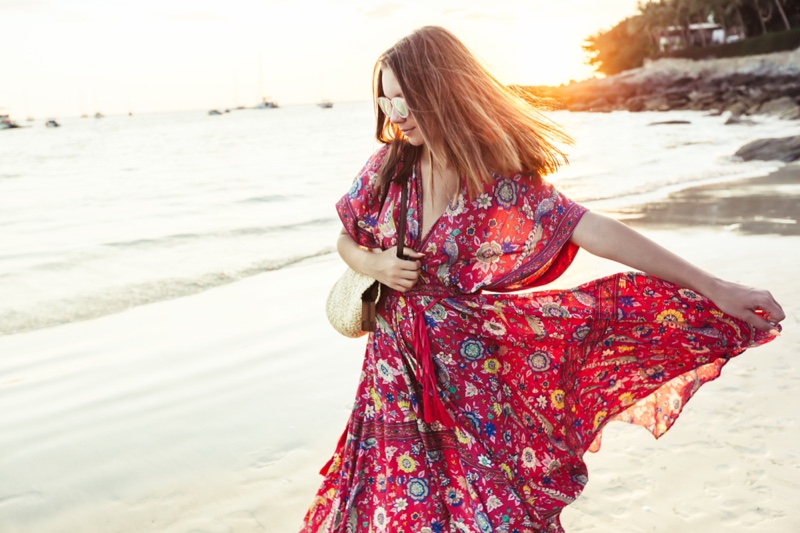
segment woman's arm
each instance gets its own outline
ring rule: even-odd
[[[581,219],[572,234],[571,241],[595,255],[610,259],[693,290],[710,298],[721,310],[762,330],[769,331],[785,317],[783,310],[768,291],[751,288],[717,278],[686,261],[623,224],[607,217],[588,211]]]
[[[405,255],[415,260],[403,260],[396,257],[396,246],[380,252],[372,252],[359,246],[343,228],[337,240],[337,249],[341,257],[349,267],[356,271],[371,277],[377,280],[393,289],[403,292],[413,287],[417,282],[421,265],[419,259],[425,255],[406,247],[404,251]]]

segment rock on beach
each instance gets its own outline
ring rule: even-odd
[[[753,141],[741,147],[734,155],[741,158],[746,161],[753,160],[778,160],[789,163],[800,159],[800,136],[789,136],[791,137],[761,139]]]

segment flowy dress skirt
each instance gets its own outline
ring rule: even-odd
[[[427,234],[422,236],[422,185],[418,162],[405,183],[392,183],[381,200],[378,178],[387,147],[375,152],[336,206],[344,229],[359,246],[386,251],[396,245],[402,187],[408,187],[406,246],[424,253],[417,284],[410,292],[384,291],[377,310],[378,327],[368,338],[364,362],[351,415],[330,462],[322,468],[324,479],[304,520],[304,533],[513,533],[562,532],[558,514],[579,495],[588,480],[583,455],[598,448],[601,428],[612,418],[643,425],[657,438],[669,429],[699,386],[718,377],[727,360],[773,337],[727,315],[701,294],[640,273],[617,274],[568,290],[510,293],[549,283],[565,271],[579,249],[569,238],[586,210],[536,175],[492,176],[480,194],[469,196],[465,183]]]
[[[580,494],[588,479],[583,454],[598,446],[601,428],[612,419],[639,424],[658,437],[668,430],[699,386],[716,378],[729,359],[773,337],[719,311],[709,299],[663,280],[638,273],[624,273],[596,280],[571,290],[533,292],[525,294],[456,294],[428,289],[403,294],[390,290],[380,302],[378,330],[370,335],[353,411],[331,462],[323,468],[324,480],[305,518],[304,532],[475,533],[562,532],[558,514]],[[430,417],[423,366],[416,337],[422,323],[427,333],[437,405],[444,408],[445,416]]]

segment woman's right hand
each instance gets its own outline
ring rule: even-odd
[[[378,252],[371,253],[369,258],[364,261],[365,273],[387,286],[400,292],[405,292],[413,287],[418,282],[421,265],[420,259],[425,255],[406,247],[403,251],[410,260],[401,259],[397,257],[397,246]]]
[[[770,292],[749,287],[715,278],[714,286],[707,296],[724,312],[746,322],[759,329],[774,335],[780,334],[776,325],[785,319],[785,314],[781,306],[774,298]]]

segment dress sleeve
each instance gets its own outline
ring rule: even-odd
[[[559,277],[573,261],[579,248],[569,240],[579,220],[587,210],[561,193],[546,180],[528,176],[500,177],[484,192],[489,196],[484,201],[489,205],[480,234],[471,258],[473,286],[464,288],[470,292],[481,289],[497,292],[511,292],[530,288],[548,283]]]
[[[384,146],[373,154],[355,178],[350,189],[336,204],[336,209],[344,228],[357,244],[364,247],[373,248],[379,247],[377,228],[381,205],[378,187],[378,171],[389,147]]]

